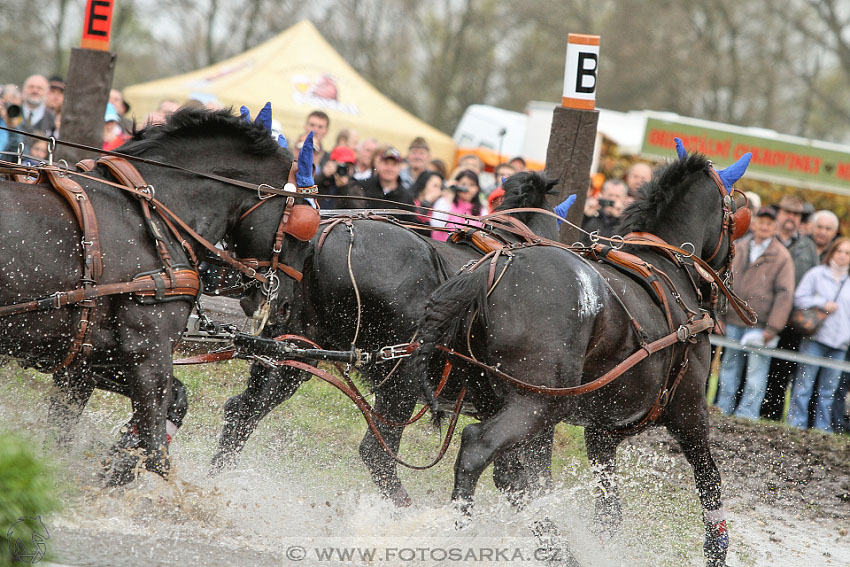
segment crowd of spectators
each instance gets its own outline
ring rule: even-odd
[[[778,203],[763,207],[757,194],[747,193],[754,217],[750,232],[737,242],[733,271],[736,292],[758,313],[758,325],[750,330],[730,316],[726,322],[726,335],[745,345],[773,347],[826,358],[845,360],[850,356],[850,286],[845,286],[850,262],[850,239],[838,236],[839,222],[835,214],[826,210],[817,211],[797,197],[787,194]],[[387,200],[416,211],[418,221],[433,227],[432,238],[446,240],[450,229],[476,223],[467,218],[484,215],[497,206],[503,194],[501,180],[527,168],[522,156],[496,166],[491,174],[475,154],[461,156],[451,174],[442,160],[434,159],[426,139],[416,136],[404,152],[347,128],[338,133],[333,147],[325,141],[331,125],[329,116],[319,109],[308,114],[302,131],[289,144],[296,156],[308,132],[313,131],[316,180],[325,209],[388,208]],[[814,364],[800,364],[736,349],[726,349],[721,358],[716,405],[725,413],[751,419],[781,419],[789,390],[790,406],[786,419],[793,427],[812,427],[829,432],[847,432],[846,400],[850,383],[850,374]],[[12,84],[0,85],[0,125],[59,140],[65,86],[62,78],[31,75],[20,88]],[[615,237],[622,210],[638,197],[638,188],[653,176],[649,163],[635,162],[621,179],[594,179],[586,197],[581,240],[589,244],[593,235]],[[105,111],[103,149],[115,149],[128,139],[134,125],[129,117],[130,105],[119,90],[112,89]],[[0,130],[0,151],[17,153],[22,141],[27,161],[37,162],[47,158],[47,142]],[[216,100],[165,100],[140,123],[142,127],[159,124],[181,107],[221,108]],[[787,324],[793,308],[819,308],[827,316],[813,336],[803,336]]]
[[[848,275],[850,240],[839,235],[839,218],[829,210],[818,211],[794,195],[785,195],[776,203],[762,207],[758,194],[747,192],[748,203],[754,215],[749,234],[736,242],[733,268],[734,289],[758,314],[758,322],[755,328],[746,328],[732,311],[724,320],[727,337],[745,346],[772,347],[822,358],[850,361],[850,285],[845,285]],[[788,404],[786,423],[799,428],[811,427],[828,432],[848,432],[847,403],[850,374],[815,364],[799,364],[755,352],[729,348],[721,354],[718,376],[718,387],[714,403],[723,413],[744,418],[781,420]],[[621,179],[593,179],[586,198],[582,227],[581,241],[588,245],[595,236],[615,237],[622,212],[638,196],[637,189],[652,177],[651,165],[636,161]],[[787,323],[794,309],[818,308],[827,316],[812,336],[805,336]]]

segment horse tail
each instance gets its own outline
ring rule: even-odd
[[[442,344],[452,348],[459,342],[461,329],[466,329],[477,320],[482,322],[485,326],[489,323],[489,315],[487,303],[487,270],[478,270],[470,273],[464,273],[447,280],[431,294],[425,308],[425,312],[418,325],[419,348],[411,356],[412,375],[421,377],[422,392],[431,409],[434,420],[438,425],[441,416],[437,406],[437,401],[433,395],[436,385],[428,371],[429,363],[437,346]]]

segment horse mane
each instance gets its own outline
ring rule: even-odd
[[[623,213],[618,228],[618,235],[636,231],[656,232],[662,225],[670,223],[669,208],[675,200],[684,198],[687,193],[686,189],[691,183],[690,178],[694,175],[708,171],[712,164],[704,154],[695,153],[682,160],[676,160],[655,171],[651,180],[640,187],[638,197]]]
[[[282,149],[277,142],[264,127],[232,114],[230,109],[213,110],[185,108],[177,111],[169,116],[164,124],[151,125],[133,133],[133,137],[121,147],[121,152],[130,155],[139,155],[154,149],[162,149],[175,141],[189,139],[221,137],[238,139],[246,143],[248,152],[261,157],[272,155]]]
[[[540,208],[552,211],[552,207],[548,204],[546,196],[554,193],[553,189],[558,180],[549,180],[544,174],[537,172],[519,172],[508,178],[503,185],[505,195],[502,202],[493,212],[517,208]],[[536,213],[526,212],[513,215],[526,225]]]

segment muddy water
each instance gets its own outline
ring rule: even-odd
[[[57,452],[43,424],[47,406],[43,402],[13,403],[4,389],[0,401],[0,426],[29,435],[35,447],[58,461],[65,509],[44,519],[52,535],[48,548],[57,564],[78,566],[197,565],[580,565],[584,567],[684,565],[703,565],[699,511],[694,491],[674,487],[660,470],[658,457],[631,447],[621,454],[625,521],[623,532],[612,539],[594,534],[589,518],[592,513],[591,479],[579,463],[556,470],[557,489],[517,512],[494,490],[487,471],[477,495],[476,517],[459,529],[457,513],[449,504],[451,460],[426,473],[404,471],[403,478],[416,503],[400,511],[377,497],[353,446],[336,446],[331,439],[303,439],[297,431],[276,431],[273,422],[252,439],[238,468],[211,479],[205,473],[214,449],[217,423],[183,427],[171,449],[178,470],[169,483],[146,473],[130,488],[104,489],[97,483],[97,460],[128,415],[126,411],[87,409],[72,446]],[[850,566],[850,547],[837,531],[838,523],[824,525],[779,515],[775,511],[733,502],[729,505],[732,542],[729,565]],[[669,475],[681,475],[671,465]]]

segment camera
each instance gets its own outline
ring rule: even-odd
[[[20,116],[22,111],[21,107],[19,105],[12,103],[6,103],[5,106],[7,116],[11,119]]]
[[[467,187],[458,185],[450,185],[449,189],[455,192],[462,193],[470,191]]]
[[[601,199],[598,199],[599,208],[612,207],[616,204],[613,200],[600,198]]]
[[[350,172],[351,164],[343,162],[344,163],[338,163],[336,170],[336,175],[341,177],[344,176],[349,176]]]

